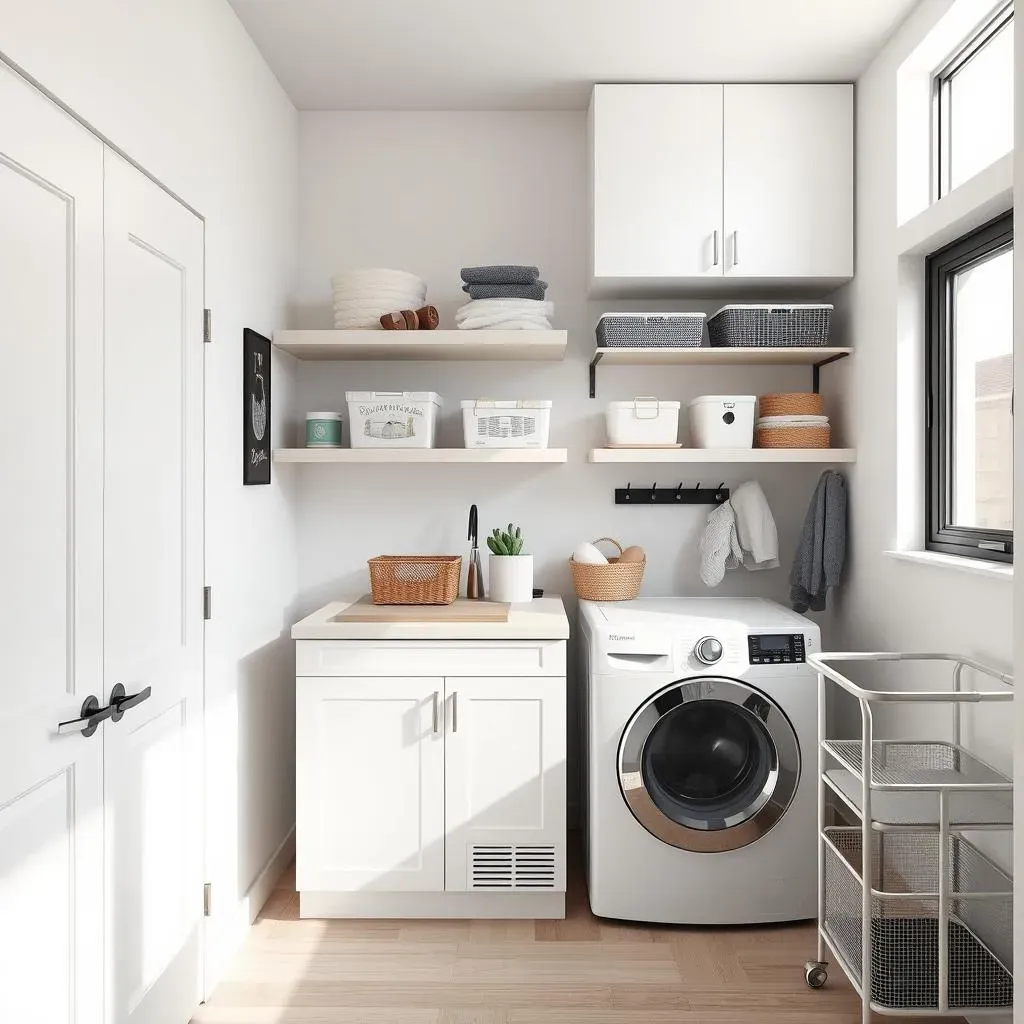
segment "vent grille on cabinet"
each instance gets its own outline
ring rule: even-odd
[[[555,887],[556,862],[555,847],[551,845],[537,846],[485,845],[473,845],[470,852],[470,888],[476,890],[549,889]]]

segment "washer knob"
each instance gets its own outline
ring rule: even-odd
[[[694,653],[697,659],[704,665],[713,665],[720,661],[723,655],[724,651],[722,643],[714,637],[704,637],[698,641],[695,647]]]

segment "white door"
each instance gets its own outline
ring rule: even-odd
[[[598,278],[678,278],[722,275],[723,262],[722,215],[722,85],[598,85],[594,88],[591,111],[593,198],[593,277]]]
[[[108,984],[111,1024],[185,1024],[200,1001],[203,858],[202,731],[203,715],[203,225],[198,218],[109,149],[105,155],[104,196],[105,257],[104,582],[104,702],[117,684],[139,702],[129,701],[121,718],[105,725],[105,788],[107,827]]]
[[[521,889],[562,891],[565,887],[566,801],[565,757],[566,753],[565,678],[448,678],[446,684],[449,707],[446,743],[446,864],[445,887],[447,891]]]
[[[726,85],[724,95],[724,226],[726,234],[726,272],[730,277],[775,278],[850,278],[853,272],[853,85]]]
[[[0,348],[4,361],[4,385],[0,408],[0,531],[4,539],[0,604],[0,1019],[21,1024],[103,1024],[103,728],[86,738],[80,731],[57,735],[57,722],[76,718],[88,695],[104,703],[102,654],[102,398],[103,144],[0,64]]]
[[[297,888],[301,891],[442,891],[444,887],[444,789],[443,680],[439,678],[328,678],[298,678],[296,710],[296,792]]]

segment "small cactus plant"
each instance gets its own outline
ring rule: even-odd
[[[493,554],[500,556],[517,556],[521,554],[524,542],[522,536],[521,528],[510,523],[506,532],[495,528],[492,534],[486,538],[488,547]]]

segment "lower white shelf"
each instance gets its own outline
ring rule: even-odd
[[[449,463],[483,464],[488,463],[513,464],[548,464],[565,463],[568,459],[567,448],[531,449],[473,449],[449,448],[419,449],[415,448],[377,449],[288,448],[273,450],[274,463],[329,463],[362,464],[384,463],[391,464],[426,464]]]
[[[813,463],[824,464],[851,463],[856,461],[856,450],[847,448],[811,449],[706,449],[684,448],[675,449],[653,448],[599,448],[591,450],[589,457],[590,463],[616,463],[625,464],[648,463],[693,463],[716,464],[738,463],[755,464],[793,463]]]

